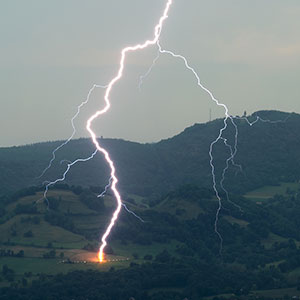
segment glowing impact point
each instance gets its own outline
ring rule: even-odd
[[[102,251],[101,253],[99,249],[98,255],[98,259],[100,263],[101,263],[105,262],[104,258],[104,254]]]

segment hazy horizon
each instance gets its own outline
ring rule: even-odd
[[[192,124],[184,128],[178,132],[173,134],[173,135],[168,137],[159,139],[155,141],[146,141],[144,142],[132,140],[120,137],[99,136],[98,137],[98,138],[111,139],[119,139],[134,143],[145,144],[157,143],[163,140],[170,138],[172,138],[177,135],[181,134],[184,130],[197,124],[201,124],[210,123],[210,119],[206,121],[200,122]],[[69,138],[67,137],[64,139],[44,140],[36,141],[35,143],[35,141],[28,143],[16,145],[2,146],[0,146],[0,148],[4,148],[28,146],[35,144],[44,143],[48,143],[61,142],[65,141]],[[275,111],[285,113],[297,113],[295,112],[290,112],[274,110],[261,110],[257,111],[252,113],[254,113],[264,111]],[[76,137],[71,140],[86,139],[91,139],[89,138],[91,137],[87,136],[78,137],[80,136]],[[212,122],[218,119],[222,119],[222,117],[220,118],[216,118],[212,119],[211,121]],[[252,114],[246,114],[249,116]],[[243,114],[239,115],[242,116],[242,115]]]
[[[160,0],[101,1],[92,0],[87,3],[71,0],[44,2],[30,0],[22,3],[14,0],[2,4],[0,23],[2,36],[0,64],[1,115],[0,120],[0,147],[68,139],[72,131],[70,120],[75,113],[78,105],[84,100],[93,84],[106,84],[117,72],[121,48],[152,38],[153,30],[166,1]],[[217,0],[207,1],[191,0],[187,2],[175,0],[162,31],[161,40],[162,47],[184,55],[199,74],[204,85],[210,89],[219,100],[227,105],[231,115],[242,115],[245,110],[249,114],[259,110],[279,110],[289,112],[300,112],[299,92],[300,62],[300,37],[297,28],[300,28],[300,2],[295,0],[283,1],[241,1],[231,0],[221,3]],[[111,95],[111,108],[108,114],[95,122],[93,126],[98,136],[122,139],[139,142],[153,142],[176,135],[190,125],[209,121],[209,109],[212,109],[212,119],[223,117],[223,110],[217,107],[202,90],[197,87],[194,78],[184,67],[181,61],[162,55],[148,77],[144,79],[140,91],[138,87],[140,76],[146,73],[157,53],[156,46],[128,56],[123,80],[118,83]],[[92,112],[103,107],[103,90],[97,89],[75,123],[78,133],[75,138],[88,136],[85,130],[85,121]]]

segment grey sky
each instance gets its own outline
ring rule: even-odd
[[[106,84],[116,73],[122,47],[140,42],[152,37],[153,29],[165,4],[165,0],[87,0],[55,0],[49,1],[27,0],[9,0],[0,2],[0,99],[1,103],[0,118],[0,146],[5,146],[67,138],[71,132],[70,120],[77,106],[84,100],[93,83]],[[300,112],[300,83],[300,0],[175,0],[161,36],[161,43],[163,47],[184,55],[199,74],[204,85],[212,91],[219,100],[227,104],[232,114],[242,114],[245,109],[249,113],[261,109],[273,109]],[[95,132],[106,137],[119,137],[135,141],[150,142],[174,135],[194,123],[207,121],[210,107],[214,117],[222,116],[223,111],[215,106],[204,92],[197,88],[194,79],[181,62],[162,55],[151,73],[145,80],[141,91],[138,90],[139,76],[145,73],[156,55],[157,49],[153,48],[128,56],[124,78],[111,94],[112,107],[108,114],[94,124]],[[84,108],[76,124],[78,136],[87,136],[84,128],[86,119],[95,109],[103,107],[103,90],[98,90],[92,97],[88,106]]]

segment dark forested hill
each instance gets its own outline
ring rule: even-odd
[[[164,193],[184,184],[195,184],[207,187],[211,185],[211,169],[209,163],[209,148],[211,143],[218,135],[220,129],[223,125],[223,119],[218,119],[204,124],[195,124],[174,137],[151,144],[142,144],[116,139],[101,139],[101,144],[109,150],[116,166],[120,181],[119,185],[122,190],[131,193],[145,195],[152,195]],[[298,180],[300,176],[300,115],[294,113],[290,114],[276,111],[260,111],[247,118],[253,122],[257,116],[274,121],[285,120],[281,122],[267,122],[259,121],[251,126],[244,119],[235,119],[239,135],[237,147],[238,151],[234,162],[242,166],[243,172],[231,165],[227,174],[225,184],[233,192],[244,192],[268,184],[275,184],[280,181],[291,181]],[[0,148],[0,194],[13,191],[29,185],[35,185],[61,176],[66,167],[66,160],[73,160],[80,157],[88,157],[95,150],[89,139],[79,139],[72,141],[66,146],[58,151],[56,160],[43,177],[37,178],[48,164],[51,157],[51,153],[61,142],[48,142],[16,147]],[[108,169],[101,155],[97,154],[92,161],[75,165],[67,176],[67,182],[71,184],[104,186],[108,180]],[[224,140],[214,146],[214,161],[216,168],[217,181],[219,181],[226,159],[230,155],[229,148],[224,145]],[[234,147],[234,126],[228,122],[228,128],[224,135],[227,139],[227,143]]]

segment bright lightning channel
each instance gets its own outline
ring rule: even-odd
[[[112,180],[111,185],[111,189],[117,201],[117,207],[113,214],[109,224],[101,239],[102,243],[100,247],[98,257],[100,262],[104,262],[104,249],[107,244],[107,239],[119,215],[122,205],[122,200],[119,192],[116,186],[118,181],[114,164],[110,157],[108,151],[101,147],[98,141],[95,133],[92,129],[92,122],[96,119],[101,115],[105,113],[109,110],[110,106],[110,95],[111,91],[114,86],[122,77],[127,53],[147,48],[149,46],[154,45],[158,42],[161,32],[164,21],[167,19],[169,10],[174,0],[168,0],[162,16],[159,21],[154,30],[154,38],[151,40],[147,40],[142,44],[138,44],[134,46],[125,47],[121,52],[121,58],[118,72],[116,76],[111,80],[106,89],[104,99],[106,104],[104,108],[96,112],[88,120],[86,126],[87,131],[89,132],[92,140],[98,151],[102,153],[109,166],[111,170],[111,174],[110,176]]]
[[[97,197],[100,198],[104,197],[107,193],[109,188],[110,188],[112,182],[112,178],[110,178],[109,181],[110,182],[106,185],[104,189]],[[129,209],[124,202],[123,204],[122,202],[122,205],[127,212],[131,214],[139,220],[144,223],[145,221],[139,216],[134,212]]]

